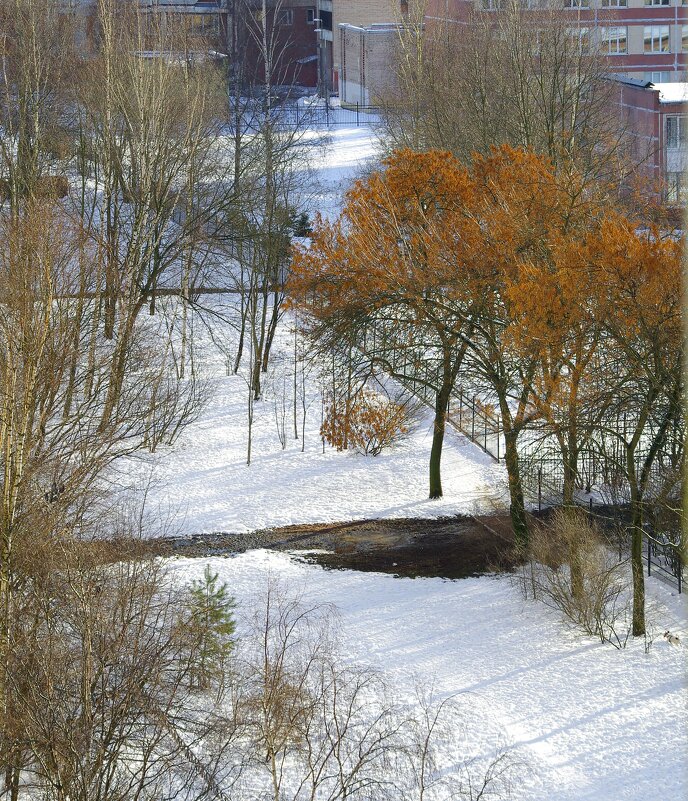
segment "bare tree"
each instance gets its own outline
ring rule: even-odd
[[[618,99],[605,57],[603,27],[590,28],[588,23],[547,2],[532,7],[509,0],[490,13],[475,11],[467,24],[425,15],[424,4],[416,5],[405,24],[399,27],[396,85],[382,101],[386,138],[390,147],[445,148],[467,163],[475,152],[487,155],[492,145],[508,144],[530,148],[548,157],[564,172],[574,166],[583,179],[583,187],[595,182],[613,192],[629,186],[636,166],[651,155],[636,146],[630,159],[630,143],[624,119],[613,111]]]

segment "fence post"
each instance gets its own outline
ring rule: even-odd
[[[471,437],[474,441],[475,439],[475,396],[474,394],[472,401],[472,432]]]
[[[497,459],[498,463],[500,460],[500,418],[498,415],[497,420]]]
[[[484,449],[487,453],[487,415],[488,414],[484,413]]]
[[[459,393],[459,429],[462,430],[462,417],[463,397],[463,391],[461,386]]]
[[[541,511],[542,505],[542,469],[540,466],[538,469],[538,510]]]
[[[677,574],[678,584],[678,593],[681,594],[682,592],[682,566],[683,568],[681,556],[677,551],[676,555],[676,559],[678,568]]]
[[[648,572],[648,576],[652,575],[651,574],[651,551],[650,538],[646,536],[647,544],[647,550]]]
[[[356,126],[359,127],[360,118],[359,117],[359,103],[357,100],[356,105]]]

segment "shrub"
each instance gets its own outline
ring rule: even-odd
[[[365,389],[347,403],[331,404],[326,407],[324,420],[321,429],[321,436],[333,447],[340,451],[350,447],[367,455],[376,456],[404,436],[410,429],[412,413],[408,403],[396,401],[377,392]]]
[[[619,562],[608,546],[596,525],[590,522],[585,513],[570,510],[556,512],[551,520],[532,533],[530,541],[530,558],[524,567],[523,586],[527,595],[537,598],[562,612],[565,618],[588,634],[599,637],[602,642],[610,642],[617,647],[624,647],[630,632],[628,625],[628,581],[624,563]],[[571,581],[571,564],[575,561],[577,577],[575,581]]]

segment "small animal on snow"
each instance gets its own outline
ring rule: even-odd
[[[680,641],[679,637],[673,634],[668,630],[664,632],[663,637],[667,640],[670,645],[680,645]]]

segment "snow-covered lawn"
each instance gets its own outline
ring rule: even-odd
[[[210,560],[211,567],[229,586],[241,606],[252,608],[270,580],[277,579],[292,592],[303,591],[309,602],[335,604],[340,614],[339,637],[350,660],[383,669],[398,697],[411,699],[419,679],[427,689],[434,680],[436,692],[443,696],[455,694],[465,717],[466,755],[488,761],[503,743],[510,747],[516,760],[513,798],[522,801],[681,801],[687,792],[685,757],[687,741],[685,647],[672,647],[660,636],[667,627],[686,635],[681,601],[664,585],[652,579],[648,583],[655,640],[647,655],[642,640],[631,643],[622,651],[566,630],[557,614],[538,603],[525,601],[509,576],[444,581],[440,579],[401,579],[382,574],[324,570],[283,554],[255,550],[232,558]],[[205,561],[179,559],[171,567],[185,579],[201,574]]]
[[[221,355],[210,350],[201,361],[201,375],[210,375],[210,400],[198,421],[187,428],[173,448],[161,447],[157,454],[137,459],[136,467],[142,478],[152,475],[147,502],[149,518],[171,520],[172,528],[182,535],[213,531],[240,532],[290,524],[384,517],[434,517],[464,512],[491,511],[503,492],[503,469],[453,430],[448,433],[443,458],[444,499],[428,501],[428,462],[432,436],[431,412],[423,411],[413,433],[396,447],[373,458],[350,452],[338,453],[327,445],[323,451],[320,435],[321,403],[317,388],[310,386],[304,453],[290,428],[291,408],[287,408],[287,447],[282,451],[275,420],[275,404],[281,404],[282,378],[280,356],[289,354],[287,335],[279,338],[275,359],[279,369],[266,377],[265,399],[255,404],[251,466],[247,466],[247,385],[242,375],[227,377]]]

